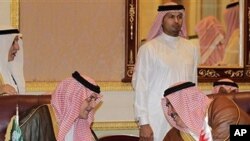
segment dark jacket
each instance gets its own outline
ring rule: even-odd
[[[22,117],[20,117],[20,126],[23,136],[24,141],[56,141],[56,137],[55,137],[50,114],[49,110],[47,105],[42,105],[37,108],[36,108],[29,112],[28,113],[26,116]]]

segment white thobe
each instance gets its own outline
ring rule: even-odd
[[[25,82],[23,70],[23,43],[21,37],[20,39],[21,34],[16,33],[12,33],[10,34],[6,34],[0,35],[0,77],[0,81],[2,81],[0,84],[8,84],[14,87],[19,94],[25,94]],[[9,62],[8,61],[8,57],[9,51],[14,40],[17,35],[19,38],[18,42],[19,46],[19,50],[18,50],[16,55],[13,61]],[[0,28],[1,30],[1,26]]]
[[[65,136],[65,141],[73,141],[74,129],[74,123],[68,132]]]
[[[141,46],[139,49],[136,62],[135,69],[132,79],[132,84],[135,91],[135,117],[137,121],[138,119],[140,125],[150,124],[151,127],[154,133],[154,141],[162,141],[167,132],[171,128],[164,116],[164,113],[162,109],[161,102],[165,90],[173,84],[182,81],[189,81],[197,83],[197,76],[198,52],[198,48],[193,45],[192,42],[180,37],[175,37],[169,36],[163,33],[157,37]]]

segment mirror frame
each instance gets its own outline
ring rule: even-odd
[[[242,67],[233,68],[233,67],[228,68],[216,67],[198,67],[197,76],[198,74],[198,82],[213,82],[223,78],[229,78],[235,81],[236,82],[250,82],[250,61],[249,56],[250,52],[250,47],[248,47],[250,43],[250,28],[249,30],[250,22],[250,8],[249,1],[244,1],[244,8],[243,21],[241,21],[243,25],[243,31],[242,29],[243,35],[243,49],[244,55],[243,59],[244,59]],[[138,50],[138,16],[139,12],[138,10],[139,4],[139,0],[125,0],[125,75],[123,79],[122,78],[122,82],[131,82],[134,67]]]
[[[20,3],[19,3],[20,1],[18,0],[14,1],[12,0],[11,2],[10,9],[11,7],[10,11],[11,9],[10,15],[11,13],[10,17],[11,21],[11,25],[16,28],[20,29],[19,24],[20,20],[19,17],[20,19],[19,15],[20,7]]]

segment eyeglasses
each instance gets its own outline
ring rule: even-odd
[[[170,115],[174,120],[178,115],[173,108],[172,104],[168,101],[167,101],[166,105],[169,109],[171,106],[171,109],[172,113]]]
[[[95,101],[97,100],[97,97],[93,95],[91,95],[86,99],[88,102]]]
[[[166,107],[170,108],[169,107],[171,106],[172,107],[171,103],[169,101],[166,103]]]
[[[174,112],[175,113],[171,113],[170,115],[174,120],[178,115],[178,114]]]

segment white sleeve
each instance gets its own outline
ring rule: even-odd
[[[194,75],[193,80],[194,78],[193,82],[197,84],[196,85],[198,84],[198,72],[197,74],[198,70],[198,66],[200,61],[200,52],[199,47],[195,46],[195,51],[194,55],[195,53],[194,58],[194,73],[193,77]]]
[[[148,76],[150,67],[149,66],[149,58],[150,56],[148,50],[145,46],[141,46],[138,52],[138,53],[134,71],[132,79],[132,83],[135,93],[135,99],[134,103],[135,113],[135,118],[139,123],[139,125],[142,125],[149,124],[148,113],[148,81],[149,83]]]

